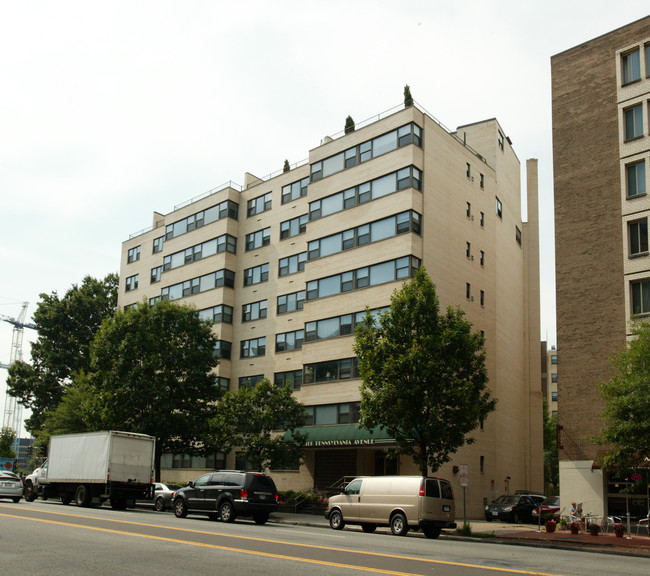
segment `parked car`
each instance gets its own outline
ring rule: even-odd
[[[560,515],[560,496],[552,496],[547,498],[538,506],[532,511],[532,521],[536,523],[540,522],[540,515],[542,524],[547,520],[547,515],[551,514],[553,519],[558,520]]]
[[[498,520],[508,521],[516,523],[526,522],[530,522],[532,517],[532,512],[541,502],[545,500],[545,496],[536,494],[516,494],[512,495],[502,495],[485,507],[485,517],[487,521]]]
[[[271,513],[277,509],[278,495],[275,484],[271,477],[263,473],[225,470],[204,474],[187,486],[176,491],[173,496],[173,507],[176,517],[183,518],[189,513],[207,514],[213,520],[219,519],[224,522],[233,522],[238,516],[252,517],[256,524],[265,524]]]
[[[0,499],[5,498],[12,499],[14,503],[18,503],[23,495],[23,483],[20,477],[16,474],[10,471],[0,471]]]
[[[145,504],[146,505],[153,505],[156,511],[164,511],[172,507],[172,499],[173,493],[181,488],[181,486],[174,484],[170,484],[155,482],[154,485],[154,498],[151,500],[138,500],[135,502],[139,505]]]

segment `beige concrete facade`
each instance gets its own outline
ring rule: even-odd
[[[391,295],[421,262],[436,285],[441,306],[461,306],[476,329],[485,332],[490,389],[498,400],[497,409],[473,435],[477,442],[460,450],[437,474],[450,479],[461,494],[456,466],[468,464],[467,510],[471,517],[483,515],[483,501],[516,489],[543,490],[541,359],[539,353],[539,256],[536,161],[527,162],[528,222],[521,221],[521,165],[507,137],[495,119],[462,126],[453,134],[416,106],[389,114],[349,134],[329,139],[310,151],[308,163],[269,179],[260,179],[248,174],[244,188],[224,187],[163,215],[155,212],[153,227],[123,243],[119,307],[160,298],[168,287],[224,269],[234,272],[234,285],[202,291],[200,280],[194,290],[168,292],[201,310],[224,304],[233,308],[232,321],[214,325],[219,339],[232,344],[230,359],[222,359],[217,373],[235,390],[246,377],[263,375],[273,381],[278,373],[299,371],[303,382],[295,391],[296,398],[313,410],[314,427],[325,440],[309,448],[300,470],[271,471],[280,489],[323,488],[334,476],[383,473],[387,469],[401,473],[417,472],[411,461],[386,462],[382,444],[347,444],[327,439],[327,432],[355,420],[345,413],[348,404],[360,401],[359,381],[344,362],[354,357],[352,330],[343,330],[344,316],[389,305]],[[164,238],[168,226],[229,200],[238,204],[238,218],[225,217],[164,241],[160,252],[152,253],[155,239]],[[225,251],[196,260],[197,246],[226,234],[237,239],[235,254]],[[163,265],[165,258],[189,248],[187,263],[161,272],[159,281],[150,283],[151,271]],[[299,349],[276,351],[276,335],[303,330],[304,341]],[[202,467],[171,467],[171,455],[162,474],[169,480],[192,480]],[[241,342],[266,337],[265,355],[240,358]],[[313,322],[340,317],[341,331],[313,337]],[[285,313],[277,297],[305,291],[303,308]],[[268,281],[244,286],[245,271],[268,263]],[[282,259],[305,254],[304,270],[280,276]],[[304,216],[304,232],[281,239],[282,223]],[[243,322],[243,306],[265,301],[266,316]],[[247,235],[270,228],[269,243],[247,251]],[[282,203],[283,187],[300,182],[307,183],[306,194]],[[248,202],[269,194],[270,208],[247,217]],[[404,212],[410,212],[411,227],[390,229],[382,224]],[[354,245],[340,252],[333,246],[350,236]],[[345,193],[345,209],[335,210],[337,193]],[[126,280],[138,275],[138,288],[126,290]],[[235,454],[223,461],[229,467],[235,466]],[[365,225],[369,225],[370,235],[365,241]],[[175,264],[184,260],[174,255]]]
[[[585,502],[584,510],[600,515],[607,511],[608,491],[606,474],[591,467],[599,449],[591,439],[602,425],[599,415],[603,407],[597,383],[611,376],[610,358],[621,350],[630,334],[630,321],[650,311],[634,312],[631,298],[635,283],[650,278],[650,262],[647,245],[647,217],[650,212],[646,186],[650,156],[648,121],[650,94],[650,70],[648,60],[648,46],[650,42],[650,16],[554,56],[551,60],[552,80],[558,348],[561,352],[558,365],[560,476],[560,490],[564,502]],[[635,108],[642,120],[637,133],[627,135],[628,111]],[[630,189],[629,167],[639,167],[639,174],[635,173],[634,190]],[[630,228],[637,222],[643,225],[634,230],[635,243]]]

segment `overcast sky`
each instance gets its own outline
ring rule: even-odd
[[[402,103],[404,84],[409,84],[415,101],[450,129],[495,116],[512,141],[524,171],[526,158],[539,159],[541,248],[542,338],[555,345],[555,311],[550,56],[648,15],[648,0],[605,1],[437,0],[261,0],[31,1],[0,0],[0,189],[2,212],[0,231],[0,315],[17,317],[23,301],[28,301],[30,318],[42,292],[63,294],[87,274],[99,278],[119,270],[121,244],[132,233],[151,226],[153,210],[168,214],[174,206],[229,181],[243,185],[245,171],[262,177],[281,169],[285,157],[292,164],[305,160],[324,135],[339,133],[348,114],[358,123]],[[0,362],[9,362],[12,327],[0,322]],[[0,407],[4,411],[5,370],[0,370]],[[26,330],[24,356],[29,360],[29,343],[36,335]]]

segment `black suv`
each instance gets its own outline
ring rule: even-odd
[[[225,470],[207,473],[201,476],[186,487],[179,489],[173,496],[173,507],[176,517],[182,518],[187,516],[188,512],[206,514],[213,520],[220,519],[224,522],[233,522],[237,516],[252,517],[257,524],[262,524],[266,523],[271,512],[277,509],[278,496],[276,487],[271,477],[263,473]]]

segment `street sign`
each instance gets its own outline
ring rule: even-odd
[[[459,465],[460,477],[460,486],[463,487],[467,487],[468,485],[468,465],[464,464]]]

